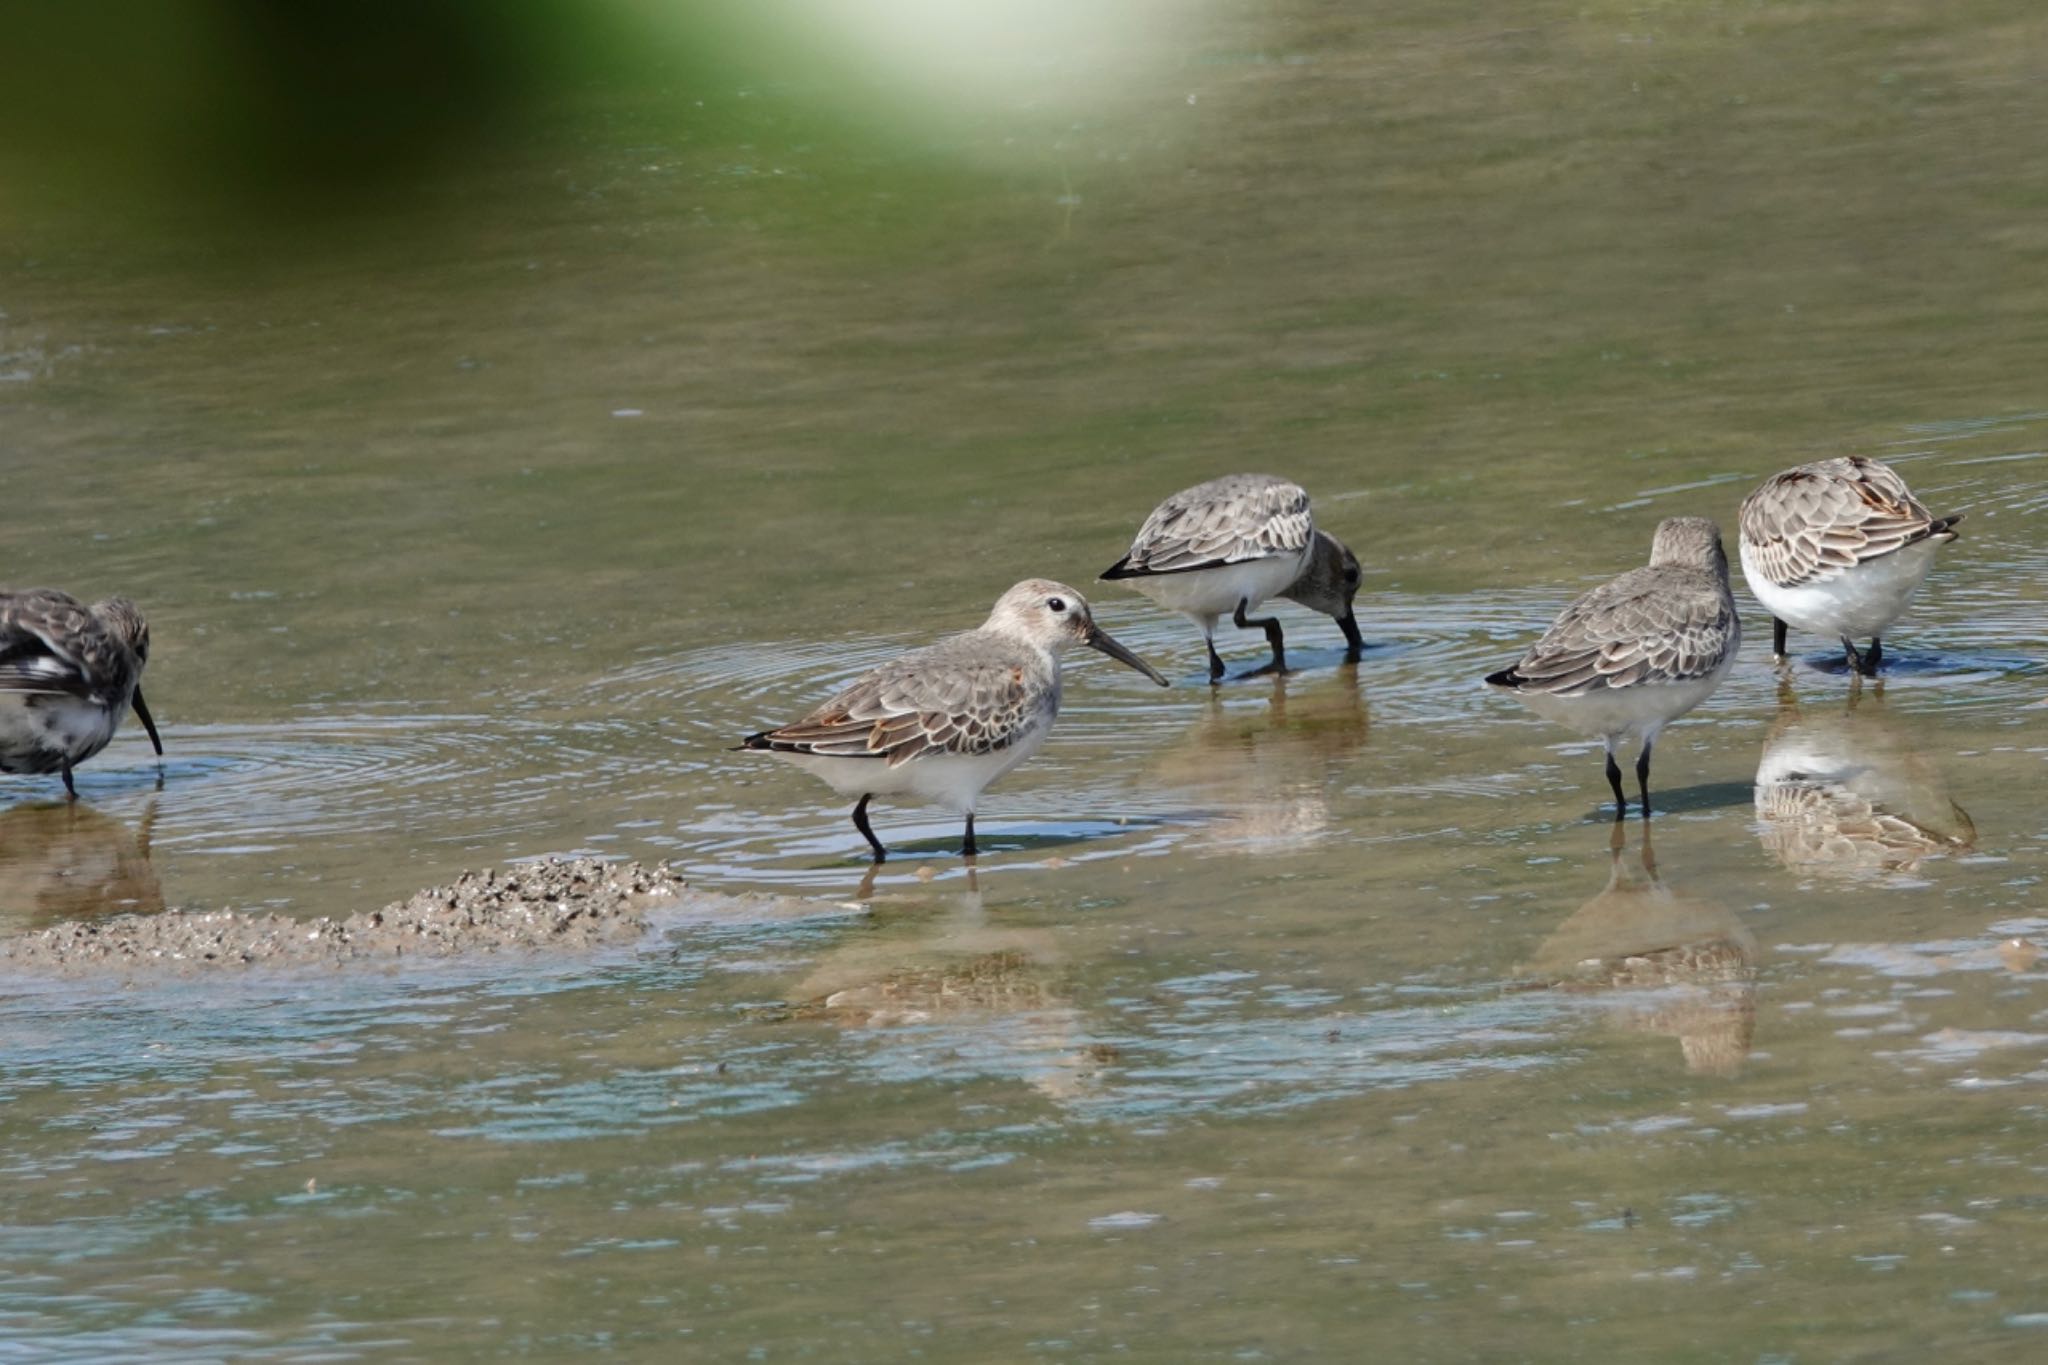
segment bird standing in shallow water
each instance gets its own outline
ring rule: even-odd
[[[0,591],[0,771],[21,774],[61,773],[67,793],[76,799],[72,768],[104,750],[131,706],[145,728],[160,760],[164,749],[138,684],[151,648],[148,625],[139,610],[126,597],[109,597],[88,607],[60,590]]]
[[[1190,617],[1204,632],[1212,683],[1226,672],[1212,640],[1217,621],[1227,615],[1239,629],[1263,628],[1274,653],[1271,663],[1255,672],[1286,672],[1284,637],[1278,619],[1247,616],[1269,597],[1283,597],[1333,617],[1345,634],[1349,658],[1355,659],[1365,646],[1352,609],[1362,573],[1356,556],[1341,542],[1314,527],[1308,494],[1298,485],[1269,475],[1239,474],[1216,479],[1176,493],[1160,504],[1143,523],[1128,553],[1100,576],[1105,581],[1123,582],[1160,605]]]
[[[945,807],[965,816],[964,854],[975,854],[974,813],[981,790],[1034,754],[1049,732],[1061,702],[1061,653],[1075,644],[1097,649],[1166,686],[1165,678],[1094,624],[1089,604],[1075,590],[1047,579],[1021,581],[1001,596],[984,625],[876,667],[797,722],[747,736],[739,747],[770,752],[816,775],[843,794],[859,796],[852,818],[879,862],[887,857],[866,816],[872,797],[902,795]]]
[[[1644,818],[1649,817],[1648,777],[1653,743],[1664,727],[1706,700],[1731,668],[1741,639],[1719,529],[1710,519],[1668,518],[1657,527],[1648,566],[1632,570],[1573,601],[1516,665],[1485,678],[1489,685],[1511,693],[1544,718],[1604,741],[1606,772],[1617,803],[1616,819],[1625,817],[1626,803],[1616,749],[1632,735],[1642,741],[1636,764]]]
[[[1840,639],[1850,667],[1865,676],[1875,676],[1882,658],[1882,633],[1904,610],[1930,570],[1937,548],[1958,538],[1953,528],[1963,514],[1935,518],[1914,498],[1902,477],[1883,463],[1859,456],[1811,462],[1772,476],[1745,499],[1739,516],[1739,551],[1748,587],[1773,617],[1773,654],[1784,660],[1789,626]],[[1870,637],[1870,649],[1858,652],[1855,639]]]

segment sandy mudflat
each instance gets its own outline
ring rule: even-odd
[[[579,949],[635,940],[647,931],[649,907],[674,904],[686,886],[668,867],[577,858],[545,860],[463,875],[450,885],[423,890],[403,901],[341,919],[297,919],[266,913],[172,911],[69,922],[0,942],[0,967],[77,971],[129,968],[176,971],[259,964],[288,966],[430,958],[523,949]]]

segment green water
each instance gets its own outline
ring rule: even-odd
[[[597,81],[542,108],[531,130],[441,169],[426,197],[284,230],[0,198],[0,579],[135,596],[156,632],[147,690],[168,748],[163,785],[135,733],[80,771],[85,812],[47,811],[51,783],[0,778],[0,925],[161,904],[346,914],[492,861],[574,850],[674,861],[701,887],[779,894],[613,957],[308,977],[8,983],[0,1018],[0,1349],[25,1359],[559,1358],[575,1348],[712,1360],[2031,1360],[2048,1347],[2041,1184],[2048,1057],[2043,764],[2048,262],[2039,64],[2048,22],[2029,5],[1219,5],[1048,68],[1018,62],[1002,95],[944,123],[865,126],[795,86]],[[1756,480],[1796,461],[1855,451],[1893,460],[1932,507],[1969,517],[1888,653],[1884,687],[1855,689],[1816,639],[1781,680],[1753,606],[1743,658],[1718,695],[1659,744],[1660,816],[1611,847],[1598,754],[1480,689],[1585,584],[1641,562],[1659,516],[1733,513]],[[725,747],[904,645],[975,624],[1005,586],[1030,574],[1070,581],[1176,688],[1082,660],[1053,740],[987,798],[971,877],[948,816],[883,806],[876,826],[903,853],[864,887],[859,837],[823,786]],[[1330,622],[1288,613],[1294,676],[1206,687],[1196,633],[1094,578],[1167,491],[1236,468],[1288,474],[1365,563],[1365,658],[1347,669]],[[1758,772],[1812,753],[1864,766],[1879,809],[1794,810]]]

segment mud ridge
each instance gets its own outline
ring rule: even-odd
[[[450,885],[422,890],[405,900],[340,919],[297,919],[270,913],[172,911],[68,922],[0,942],[0,967],[78,971],[142,966],[156,971],[268,964],[291,966],[438,958],[516,950],[578,950],[636,940],[649,930],[648,908],[678,899],[686,883],[665,864],[615,863],[584,857],[541,860],[500,869],[466,872]]]

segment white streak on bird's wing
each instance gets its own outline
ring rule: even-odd
[[[23,694],[66,695],[91,698],[106,685],[120,679],[123,647],[91,612],[67,594],[49,588],[0,593],[0,691]]]
[[[1689,682],[1713,674],[1737,640],[1738,624],[1730,601],[1710,574],[1681,566],[1661,565],[1633,570],[1585,594],[1570,605],[1510,672],[1517,690],[1567,696],[1642,683],[1661,684]]]
[[[1741,539],[1768,581],[1783,588],[1832,577],[1845,570],[1908,546],[1942,529],[1894,470],[1866,457],[1848,457],[1816,462],[1782,472],[1768,480],[1743,501],[1739,521]]]
[[[959,756],[988,754],[1005,748],[1021,737],[1044,706],[1052,680],[1042,657],[1028,647],[975,631],[913,652],[872,670],[800,720],[760,735],[763,747],[833,757],[880,757],[894,766],[931,752]]]
[[[1168,573],[1303,553],[1314,531],[1307,492],[1293,483],[1263,475],[1232,475],[1176,493],[1160,504],[1144,522],[1122,567],[1137,573]]]

